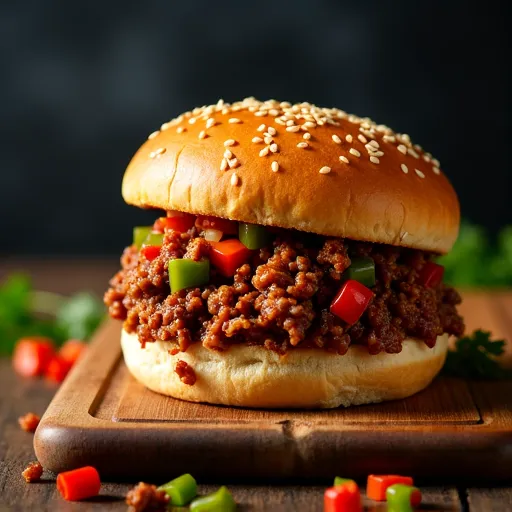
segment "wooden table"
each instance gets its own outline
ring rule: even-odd
[[[123,499],[126,492],[134,483],[106,483],[99,498],[90,502],[73,504],[64,502],[57,493],[53,475],[45,475],[44,483],[28,485],[22,479],[21,472],[29,461],[33,461],[32,435],[24,432],[18,427],[17,418],[29,411],[42,415],[56,390],[55,386],[39,380],[24,380],[13,374],[8,359],[0,359],[0,512],[22,510],[80,511],[97,510],[126,510]],[[20,268],[32,273],[37,288],[64,293],[85,289],[101,293],[109,276],[115,271],[117,264],[114,260],[85,261],[81,260],[59,262],[27,260],[3,262],[0,266],[0,280],[9,272]],[[228,485],[241,505],[240,510],[301,511],[321,511],[323,492],[330,482],[318,482],[322,485],[298,486],[291,482],[287,485],[272,486],[252,485]],[[433,487],[422,485],[426,506],[421,510],[502,511],[512,510],[512,487],[481,488],[451,487]],[[494,295],[489,296],[488,306],[474,311],[472,322],[493,325],[496,335],[512,337],[512,306],[512,295]],[[386,510],[385,505],[379,506],[367,501],[367,510]],[[205,485],[199,489],[203,492],[214,490],[213,486]],[[474,295],[469,295],[468,302],[475,300]]]

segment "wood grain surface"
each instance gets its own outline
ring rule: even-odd
[[[43,414],[57,387],[39,380],[25,380],[13,375],[8,359],[0,359],[0,511],[93,511],[100,510],[115,511],[126,510],[123,500],[125,493],[139,478],[126,483],[105,482],[98,499],[82,503],[66,503],[58,496],[53,475],[47,472],[43,484],[26,485],[20,474],[28,462],[35,458],[32,448],[32,435],[20,430],[16,418],[29,411]],[[13,261],[0,264],[0,280],[9,270],[22,268],[31,272],[39,288],[64,293],[70,293],[85,288],[101,293],[109,276],[117,269],[115,260],[94,262],[78,261],[42,262],[38,260]],[[233,491],[241,510],[321,511],[323,491],[330,482],[330,477],[314,485],[298,485],[292,481],[279,485],[256,485],[250,482],[240,485],[228,480],[222,481]],[[420,482],[424,496],[423,510],[456,510],[476,512],[512,511],[512,487],[506,487],[484,487],[472,488],[462,479],[456,487],[447,486],[447,479],[437,487],[431,487],[425,482]],[[512,339],[512,293],[467,293],[463,311],[469,328],[488,327],[496,334]],[[494,415],[502,416],[499,421],[507,421],[512,395],[511,386],[504,386],[500,392],[495,383],[470,383],[463,393],[476,396],[482,421],[490,421]],[[91,412],[97,420],[112,420],[123,402],[123,386],[129,375],[119,366],[100,402],[92,402]],[[472,421],[474,412],[464,400],[464,421]],[[365,511],[386,510],[385,506],[366,501]],[[479,474],[485,473],[491,465],[500,462],[493,460],[481,465]],[[212,484],[200,486],[200,492],[207,492],[215,488]],[[210,483],[212,479],[203,479],[200,483]],[[451,399],[444,397],[442,404]],[[495,396],[488,400],[493,391]],[[169,479],[176,475],[169,474]]]

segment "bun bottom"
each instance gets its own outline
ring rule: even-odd
[[[135,334],[129,334],[123,330],[121,342],[126,364],[133,376],[140,382],[153,391],[187,401],[256,408],[330,408],[379,402],[408,397],[427,387],[443,366],[446,357],[448,342],[448,334],[438,337],[435,347],[431,349],[419,341],[410,339],[404,341],[402,351],[398,354],[386,354],[370,355],[364,347],[352,345],[344,356],[329,353],[320,349],[295,349],[282,356],[257,346],[234,345],[227,352],[217,352],[206,349],[199,343],[192,344],[185,353],[169,354],[170,342],[147,343],[143,350]],[[197,377],[196,383],[192,386],[183,383],[175,371],[176,365],[181,359],[193,368]]]

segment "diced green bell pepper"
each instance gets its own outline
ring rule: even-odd
[[[354,480],[340,477],[336,476],[334,480],[334,487],[342,485],[349,483],[354,483],[355,485],[355,481]]]
[[[216,492],[206,496],[198,498],[191,503],[190,508],[190,512],[232,512],[236,510],[236,504],[229,490],[224,485]]]
[[[169,273],[171,292],[174,293],[187,288],[200,286],[208,283],[210,267],[209,260],[194,261],[190,259],[173,259],[169,261]]]
[[[138,227],[135,227],[133,231],[133,245],[134,245],[139,249],[141,249],[143,244],[146,239],[150,234],[152,230],[152,226],[143,226]]]
[[[402,484],[395,484],[387,488],[386,493],[386,498],[389,512],[413,512],[415,507],[419,505],[421,501],[421,494],[418,488]]]
[[[375,286],[375,264],[373,259],[369,257],[355,257],[351,259],[351,266],[344,272],[343,277],[344,279],[348,280],[352,279],[357,281],[369,288]]]
[[[243,245],[244,245],[249,249],[253,250],[261,248],[269,244],[271,240],[271,235],[269,231],[263,226],[253,224],[243,223],[239,223],[239,238]]]
[[[149,233],[143,243],[143,246],[161,246],[163,243],[164,236],[163,234],[155,233]]]
[[[191,502],[197,495],[197,481],[189,474],[185,474],[159,487],[159,490],[162,490],[170,497],[172,506],[184,506]]]

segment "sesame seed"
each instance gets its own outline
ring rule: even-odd
[[[274,121],[278,124],[282,125],[286,125],[286,122],[281,119],[277,118]]]
[[[149,154],[149,158],[152,159],[156,156],[154,152],[150,152]]]
[[[267,115],[267,111],[264,111],[260,110],[256,112],[253,114],[257,117],[262,117]]]
[[[239,179],[237,174],[235,173],[233,173],[231,177],[230,182],[232,186],[237,186],[239,183]]]
[[[300,126],[296,125],[292,126],[287,126],[286,131],[289,132],[296,132],[300,130]]]
[[[287,121],[286,124],[287,126],[291,126],[295,125],[295,120],[293,119],[291,119]]]
[[[216,123],[216,122],[213,118],[209,118],[206,123],[206,128],[208,129],[213,127]]]
[[[227,151],[225,151],[223,156],[227,159],[231,159],[233,157],[233,153],[228,149],[225,150]]]
[[[304,123],[304,126],[308,128],[316,128],[316,123],[311,121],[308,121]]]
[[[359,151],[353,148],[350,148],[349,152],[353,155],[357,157],[360,157],[361,155]]]
[[[407,149],[405,145],[402,144],[397,147],[397,148],[401,153],[406,154],[407,154]]]
[[[348,143],[352,143],[353,139],[352,135],[351,134],[347,134],[345,138],[345,139]]]
[[[151,133],[148,137],[149,141],[150,140],[156,137],[160,132],[159,131],[155,131]]]
[[[431,158],[426,154],[424,154],[423,156],[424,162],[425,160],[428,164],[431,160]]]
[[[339,136],[335,134],[332,135],[332,140],[337,144],[341,144],[342,142]]]
[[[268,155],[269,151],[269,147],[267,145],[266,147],[262,149],[259,153],[260,158],[261,157],[265,157],[264,156]]]
[[[371,155],[376,157],[380,157],[384,156],[384,152],[380,151],[371,151]]]
[[[344,157],[346,156],[343,156],[343,155],[339,157],[339,160],[344,163],[348,164],[349,162],[348,158]]]
[[[271,136],[268,136],[264,137],[264,142],[267,144],[271,144],[273,142],[273,138]]]
[[[375,164],[379,164],[380,162],[379,158],[375,157],[376,156],[371,156],[370,159],[371,162]]]
[[[256,137],[258,136],[254,137],[253,136],[252,142],[255,143],[259,143],[263,142],[263,139],[260,137]]]
[[[306,140],[309,140],[311,138],[311,134],[308,132],[307,132],[303,134],[303,138]]]
[[[401,164],[401,169],[406,175],[408,172],[408,168],[405,164]]]
[[[268,133],[273,136],[275,136],[277,133],[276,129],[273,127],[269,126],[268,129]]]
[[[421,158],[420,157],[418,153],[412,148],[408,148],[408,153],[417,159]]]
[[[224,115],[225,115],[231,112],[229,108],[226,107],[222,109],[221,113]]]
[[[226,158],[223,158],[220,165],[220,169],[221,171],[225,171],[226,170],[228,166],[228,162],[227,162]]]
[[[320,174],[327,174],[331,172],[331,168],[327,166],[323,166],[319,171]]]
[[[425,174],[421,171],[417,169],[414,169],[417,175],[421,178],[425,178]]]
[[[379,143],[375,140],[371,140],[369,143],[369,145],[375,147],[375,148],[379,148],[380,147]]]
[[[232,139],[229,139],[224,142],[224,146],[227,147],[232,146],[236,144],[236,141]]]
[[[207,135],[205,131],[203,130],[198,134],[198,138],[201,139],[203,139],[207,137]]]
[[[306,142],[299,142],[297,145],[298,148],[306,148],[310,145]]]
[[[238,162],[237,158],[233,158],[233,159],[228,160],[228,164],[230,168],[235,168],[239,166],[239,162]]]
[[[266,130],[266,126],[265,124],[261,124],[257,129],[258,132],[262,132]]]
[[[438,167],[434,166],[433,168],[433,172],[437,175],[441,174],[440,173],[440,169]]]
[[[366,144],[367,142],[366,136],[365,138],[364,135],[360,134],[359,133],[358,138],[362,143]]]
[[[196,120],[198,120],[194,117],[193,117],[189,119],[188,122],[190,124],[195,124]]]
[[[183,133],[183,132],[187,131],[186,127],[181,126],[177,128],[176,132],[179,134]]]
[[[393,142],[393,144],[396,140],[397,139],[393,136],[388,135],[384,135],[383,138],[384,141],[387,142]]]
[[[279,115],[279,110],[275,109],[270,109],[269,112],[269,114],[275,117],[275,116]]]
[[[271,168],[273,172],[278,172],[279,168],[279,165],[277,161],[273,161],[271,164]]]
[[[269,148],[272,153],[277,153],[278,151],[278,145],[276,143],[272,143],[274,144],[271,144]]]
[[[233,124],[243,123],[242,122],[239,118],[230,118],[228,121],[228,123]]]
[[[439,160],[438,160],[434,158],[432,158],[432,162],[435,166],[439,168],[440,167],[440,163]]]
[[[168,129],[171,123],[167,122],[166,122],[161,125],[161,131],[164,131]]]

